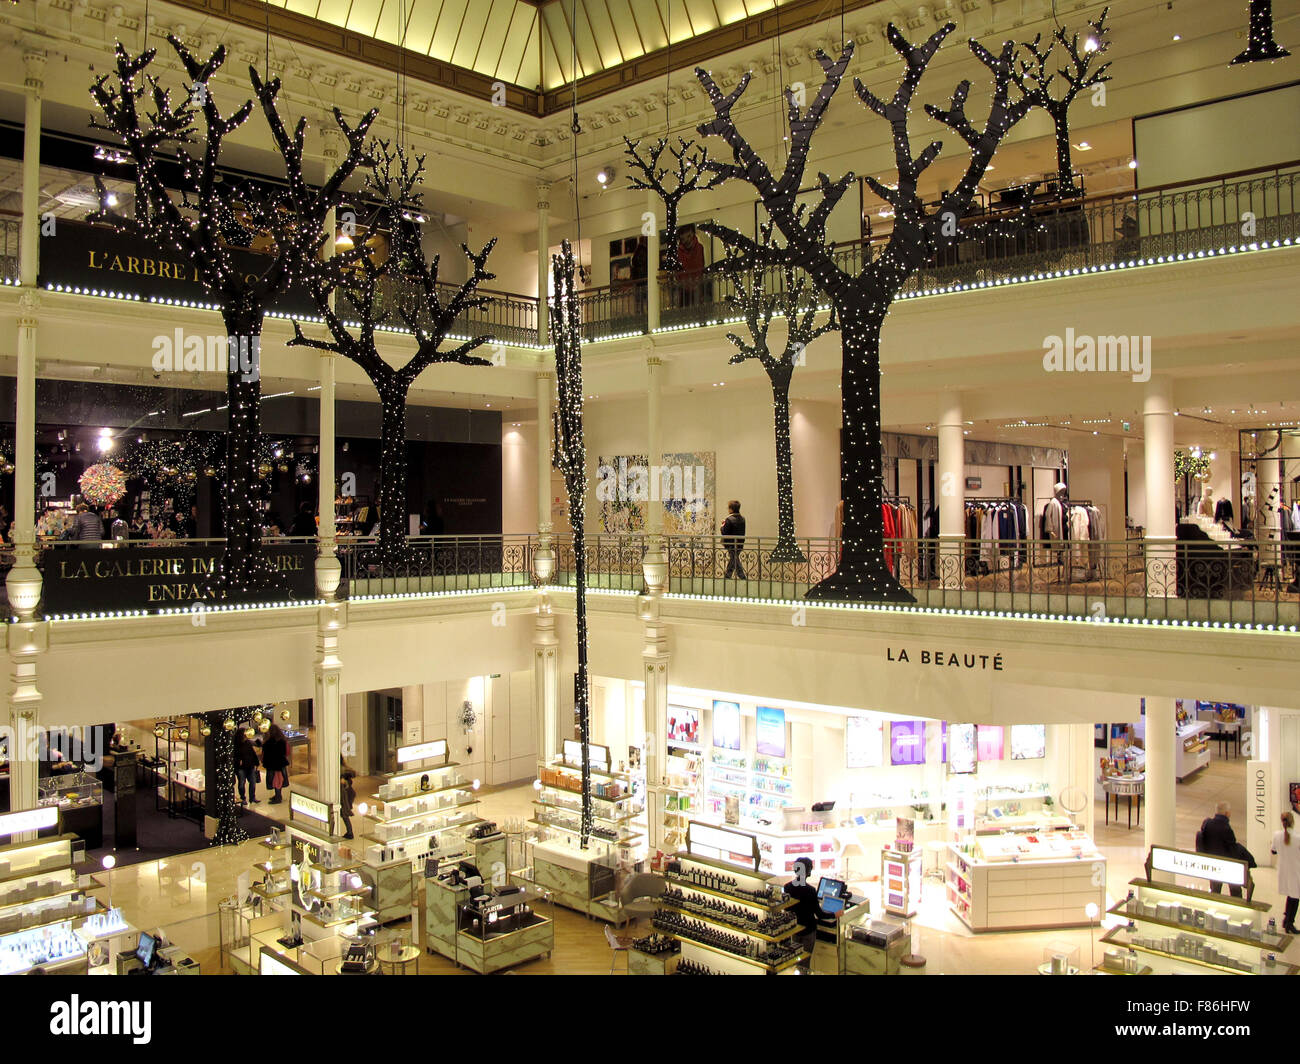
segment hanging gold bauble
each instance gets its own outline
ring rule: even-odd
[[[231,732],[235,729],[235,725],[234,721],[230,719],[226,719],[223,723],[223,727],[225,731]]]
[[[188,741],[190,737],[190,732],[188,728],[184,728],[179,733],[179,737],[181,741]]]
[[[214,466],[208,466],[204,468],[204,475],[210,478],[214,477],[218,474]]]
[[[264,733],[268,732],[271,725],[269,720],[263,720],[259,727],[260,727],[260,731]]]
[[[254,721],[260,723],[263,718],[263,713],[261,709],[256,709],[252,716]]]
[[[290,718],[290,712],[286,709],[282,709],[280,712],[280,719],[285,722],[288,722]]]
[[[252,739],[255,734],[255,730],[251,726],[244,729],[244,733],[247,738]]]
[[[212,731],[211,727],[205,723],[200,728],[200,734],[205,737],[209,737]]]
[[[259,477],[264,478],[268,477],[272,471],[272,467],[270,463],[266,462],[261,462],[258,467],[258,473]]]
[[[280,473],[288,473],[290,468],[288,462],[280,462],[277,467]]]

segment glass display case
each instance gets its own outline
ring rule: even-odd
[[[868,900],[845,910],[839,917],[836,936],[838,969],[840,975],[890,975],[899,973],[902,959],[909,953],[911,943],[910,928],[908,922],[890,917],[872,918]]]
[[[95,777],[84,772],[43,777],[38,782],[38,806],[58,806],[62,809],[75,808],[94,805],[102,805],[103,784]]]
[[[0,937],[0,975],[15,974],[29,971],[35,967],[49,968],[86,963],[87,943],[73,931],[71,918],[56,923]]]

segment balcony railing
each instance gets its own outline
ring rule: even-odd
[[[923,608],[1146,623],[1290,628],[1300,624],[1300,542],[1254,541],[991,541],[893,539],[886,541],[886,558],[899,581]],[[532,534],[408,537],[405,556],[399,563],[379,564],[375,538],[340,537],[338,548],[344,579],[339,594],[353,599],[532,587],[539,536]],[[798,601],[839,566],[840,541],[826,538],[798,538],[800,561],[775,560],[776,538],[748,536],[739,550],[715,536],[664,536],[668,594],[756,601]],[[643,562],[650,542],[644,534],[588,536],[588,586],[596,590],[644,591]],[[41,567],[88,558],[105,561],[104,543],[59,543],[42,550]],[[556,535],[550,538],[555,557],[554,583],[562,588],[574,583],[574,554],[571,536]],[[75,602],[77,588],[65,587],[59,596],[61,613],[126,608],[126,603],[107,606],[88,580],[86,602]],[[162,540],[119,544],[163,550],[190,547],[207,557],[219,554],[220,540]],[[279,538],[265,542],[269,553],[314,546],[313,539]],[[286,594],[277,590],[266,601],[282,601]]]
[[[1173,260],[1300,239],[1300,165],[1300,161],[1262,170],[1246,171],[1115,195],[1039,202],[1029,209],[1030,224],[1012,224],[1018,216],[1011,208],[987,207],[961,220],[962,236],[910,279],[899,294],[904,298]],[[707,272],[700,276],[660,281],[660,329],[701,327],[732,317],[726,298],[734,292],[734,282],[722,273]],[[579,293],[584,338],[591,341],[644,333],[648,327],[648,294],[645,280],[586,289]],[[484,290],[487,303],[458,318],[453,334],[489,333],[499,343],[534,347],[538,342],[538,299],[529,296]],[[882,255],[889,233],[884,225],[870,238],[837,245],[834,255],[842,270],[858,272],[866,259]],[[18,280],[19,218],[0,214],[0,280]],[[772,289],[782,284],[781,272],[773,269],[765,280]],[[81,283],[43,274],[42,284]],[[400,328],[401,318],[391,313],[382,324]],[[443,285],[443,295],[449,297],[456,286]]]

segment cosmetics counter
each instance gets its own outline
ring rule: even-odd
[[[387,775],[364,810],[372,822],[361,838],[366,842],[360,872],[363,880],[372,888],[371,899],[378,922],[384,923],[410,915],[414,902],[412,872],[428,857],[447,857],[465,852],[466,833],[485,822],[477,814],[476,784],[463,778],[456,763],[445,762],[446,740],[398,750],[399,771]],[[423,762],[440,758],[446,763],[430,766]]]
[[[549,892],[530,884],[498,884],[475,873],[479,867],[467,861],[441,868],[438,874],[425,880],[425,942],[428,952],[441,955],[480,974],[487,974],[541,957],[549,957],[554,947],[554,923],[551,913],[552,900]]]
[[[1099,970],[1114,974],[1129,974],[1143,967],[1160,974],[1225,974],[1296,975],[1299,968],[1280,959],[1293,937],[1277,932],[1276,919],[1265,919],[1272,906],[1251,900],[1250,872],[1245,862],[1153,846],[1147,860],[1147,877],[1131,880],[1127,898],[1113,906],[1108,913],[1120,921],[1101,938],[1106,948]],[[1247,886],[1247,896],[1242,898],[1150,879],[1153,870],[1204,880],[1207,886],[1215,880]]]
[[[54,806],[59,810],[59,825],[51,830],[57,834],[74,834],[84,840],[87,849],[97,849],[103,847],[103,785],[96,777],[84,772],[48,776],[38,781],[38,807]]]
[[[998,835],[967,835],[949,845],[945,871],[946,892],[950,908],[972,931],[1051,928],[1087,925],[1086,908],[1090,903],[1105,908],[1106,860],[1085,832],[1073,828],[1064,830],[1009,832]]]
[[[1175,748],[1176,756],[1175,775],[1179,783],[1210,762],[1209,734],[1213,729],[1213,725],[1208,721],[1192,721],[1178,725]]]
[[[113,974],[118,970],[114,962],[120,940],[138,935],[125,921],[119,908],[107,908],[89,892],[104,887],[94,877],[78,874],[73,866],[83,856],[82,841],[72,833],[0,847],[0,974],[23,974],[38,966],[50,974]]]
[[[687,849],[679,853],[665,866],[666,891],[655,898],[656,910],[650,921],[655,932],[642,944],[637,964],[655,970],[649,958],[661,955],[665,974],[783,974],[791,972],[808,957],[795,942],[799,929],[793,910],[794,900],[785,896],[776,878],[759,871],[759,842],[754,835],[693,820],[687,827]],[[677,941],[676,961],[667,942]]]
[[[900,973],[902,959],[909,954],[911,943],[910,927],[906,922],[888,917],[873,919],[870,914],[870,903],[865,901],[844,911],[839,918],[836,938],[838,975],[896,975]]]

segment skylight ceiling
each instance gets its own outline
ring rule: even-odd
[[[267,0],[271,5],[425,55],[523,88],[551,90],[569,82],[573,76],[575,44],[578,78],[589,77],[669,45],[678,43],[787,4],[792,0]]]

